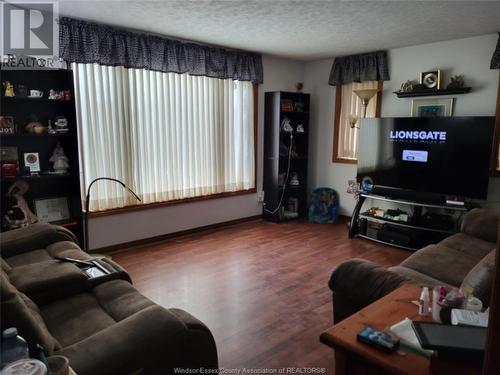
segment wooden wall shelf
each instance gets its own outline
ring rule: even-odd
[[[440,95],[446,95],[465,94],[470,92],[472,88],[470,87],[462,87],[464,88],[453,89],[425,90],[421,91],[403,92],[394,92],[398,98],[415,97],[435,96]]]

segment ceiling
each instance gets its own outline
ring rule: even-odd
[[[61,0],[59,4],[61,15],[131,28],[178,38],[303,60],[311,60],[356,53],[407,46],[493,33],[500,31],[500,1],[384,1],[270,0],[223,0],[105,1],[83,1]]]

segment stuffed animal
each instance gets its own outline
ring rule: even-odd
[[[38,217],[30,210],[28,204],[23,196],[29,189],[29,186],[27,182],[23,180],[18,180],[11,185],[8,190],[6,195],[7,195],[9,201],[9,205],[4,216],[4,223],[6,228],[11,229],[15,229],[27,226],[38,221]]]

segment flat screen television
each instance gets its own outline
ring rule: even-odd
[[[364,191],[376,193],[377,189],[389,188],[445,196],[455,196],[482,199],[486,199],[487,195],[495,117],[451,117],[425,118],[391,118],[363,119],[360,126],[357,171],[357,177]]]

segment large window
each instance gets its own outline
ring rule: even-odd
[[[136,191],[144,204],[148,204],[241,191],[251,191],[255,189],[254,91],[252,83],[247,82],[171,73],[88,64],[71,64],[74,71],[79,127],[83,196],[92,179],[105,176],[119,179]],[[138,204],[134,198],[119,185],[103,181],[93,186],[89,211],[99,211]]]
[[[366,81],[359,83],[350,83],[336,86],[336,94],[334,124],[333,155],[333,162],[350,163],[357,163],[358,136],[359,128],[358,130],[359,120],[363,114],[363,107],[360,98],[352,91],[359,89],[379,89],[379,93],[375,97],[370,100],[366,110],[366,117],[380,117],[380,112],[382,81]]]

